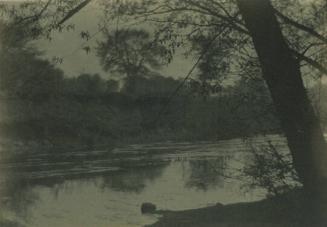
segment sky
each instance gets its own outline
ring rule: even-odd
[[[78,13],[73,16],[67,23],[71,23],[75,24],[75,30],[67,32],[53,34],[52,41],[46,40],[45,39],[36,41],[34,44],[37,48],[44,52],[44,57],[50,59],[57,57],[63,58],[63,63],[58,65],[66,74],[67,77],[76,76],[82,73],[99,73],[103,78],[113,77],[103,70],[100,65],[99,60],[96,56],[94,47],[95,47],[98,41],[102,39],[101,32],[98,32],[99,28],[98,23],[102,15],[102,11],[95,4],[90,4]],[[194,63],[194,59],[185,59],[181,54],[177,54],[172,62],[169,66],[161,68],[159,72],[163,75],[178,78],[184,78]],[[95,36],[91,40],[87,41],[81,39],[80,32],[85,30],[89,31],[90,34]],[[90,53],[88,54],[83,50],[83,46],[89,46],[92,48]],[[121,24],[120,28],[127,25]]]
[[[95,53],[95,49],[94,48],[99,40],[102,40],[101,32],[99,32],[98,23],[102,15],[102,9],[96,4],[90,4],[88,5],[78,13],[73,16],[67,23],[72,23],[76,26],[74,31],[58,33],[54,33],[52,37],[52,41],[44,40],[46,39],[35,41],[34,45],[40,50],[44,52],[44,57],[50,60],[54,57],[64,58],[62,64],[58,64],[58,67],[64,71],[66,76],[70,77],[77,76],[82,73],[100,74],[103,78],[110,78],[114,76],[103,70]],[[163,67],[159,72],[165,76],[170,76],[176,78],[184,78],[192,67],[196,59],[192,59],[192,57],[186,59],[179,54],[178,53],[167,67]],[[93,38],[87,42],[80,37],[80,32],[88,30]],[[90,53],[88,54],[83,50],[83,46],[89,46],[92,48]],[[322,82],[327,84],[327,77],[323,77]],[[8,2],[15,2],[15,0],[5,0]],[[125,24],[120,24],[120,27],[128,26]],[[310,0],[302,0],[306,2]]]

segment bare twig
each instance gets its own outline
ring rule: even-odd
[[[165,112],[170,104],[172,100],[179,91],[184,85],[195,69],[200,62],[208,51],[209,51],[212,45],[216,40],[226,29],[226,27],[223,27],[220,32],[216,34],[213,38],[208,44],[195,63],[189,71],[182,81],[171,94],[169,97],[167,102],[159,112],[158,116],[155,121],[155,124]]]

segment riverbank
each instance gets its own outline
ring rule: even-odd
[[[277,197],[270,198],[255,202],[231,204],[229,205],[222,205],[218,203],[217,205],[203,208],[181,211],[158,211],[162,216],[159,221],[146,227],[322,227],[327,226],[327,222],[315,222],[313,218],[312,211],[305,206],[303,206],[305,198],[300,189]]]

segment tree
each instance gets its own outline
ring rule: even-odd
[[[236,41],[230,43],[229,48],[237,52],[233,57],[242,60],[239,69],[243,70],[245,65],[254,57],[259,62],[262,69],[262,73],[270,91],[276,109],[280,117],[282,127],[288,140],[289,147],[292,153],[295,167],[306,189],[312,192],[321,186],[326,181],[327,151],[320,124],[310,103],[303,84],[300,68],[300,62],[304,61],[316,70],[316,74],[321,74],[326,72],[319,57],[312,59],[305,55],[308,50],[312,51],[316,45],[321,47],[326,45],[326,38],[309,25],[299,23],[282,13],[267,0],[254,0],[230,2],[209,0],[202,2],[189,0],[181,1],[170,0],[162,4],[155,1],[148,2],[147,8],[140,4],[134,4],[134,18],[144,15],[144,21],[162,24],[166,26],[160,27],[163,36],[169,34],[170,39],[182,36],[178,29],[185,31],[183,42],[197,40],[204,41],[203,36],[213,40],[217,38],[217,43],[222,42],[227,39]],[[316,8],[310,12],[304,11],[303,6],[298,6],[298,10],[302,10],[306,14],[312,13],[318,18],[316,22],[324,22],[322,10],[326,8],[326,4],[318,2]],[[277,20],[276,14],[282,23],[287,39],[283,36],[279,21]],[[230,63],[231,69],[236,67],[235,63]],[[318,44],[313,42],[312,39],[320,40]],[[127,11],[126,16],[131,16],[131,11]],[[255,49],[252,45],[251,40],[253,40]],[[280,4],[281,9],[286,7]],[[217,65],[226,62],[220,61]],[[252,64],[251,69],[257,66]],[[208,60],[207,64],[212,63]],[[316,27],[321,30],[320,26]]]
[[[264,77],[267,83],[282,125],[293,159],[295,168],[298,173],[306,191],[310,193],[313,199],[318,194],[318,199],[322,199],[322,202],[326,202],[327,180],[327,148],[319,122],[310,103],[302,81],[299,62],[292,54],[291,50],[286,43],[274,13],[273,8],[268,0],[238,0],[238,4],[240,11],[253,40],[254,46],[259,57]]]
[[[148,75],[151,70],[157,69],[165,63],[161,61],[166,54],[166,50],[163,45],[161,45],[154,40],[151,40],[150,34],[144,30],[130,29],[120,29],[112,33],[108,31],[105,32],[105,41],[98,43],[97,52],[98,56],[100,59],[101,64],[106,71],[108,71],[129,77],[134,76],[141,76]]]
[[[7,25],[0,22],[1,35],[0,36],[0,91],[9,98],[23,98],[30,101],[47,101],[52,97],[58,95],[63,77],[63,72],[60,70],[53,64],[47,60],[41,58],[39,51],[32,47],[27,45],[27,44],[31,37],[20,36],[21,32],[21,29],[10,29]],[[23,63],[25,67],[21,67]]]
[[[230,48],[236,50],[241,49],[235,57],[241,60],[244,52],[247,59],[241,62],[240,70],[250,58],[256,58],[255,51],[262,70],[262,74],[268,86],[292,155],[294,166],[306,191],[314,201],[319,201],[325,207],[327,203],[325,192],[327,191],[327,148],[319,121],[309,100],[302,80],[300,62],[304,61],[320,73],[327,73],[318,56],[314,59],[309,58],[305,54],[316,46],[326,46],[326,38],[308,25],[301,24],[283,14],[272,6],[270,0],[237,0],[235,5],[222,1],[209,0],[204,2],[186,0],[184,1],[169,1],[162,4],[155,1],[148,2],[150,6],[144,8],[144,4],[135,5],[134,11],[137,16],[144,15],[146,22],[161,23],[165,25],[164,29],[160,28],[163,36],[174,37],[182,37],[176,30],[183,29],[187,32],[184,42],[196,39],[203,41],[203,36],[213,40],[218,39],[221,43],[225,38],[232,40],[239,34],[238,42],[231,43]],[[287,25],[292,27],[284,30],[288,40],[283,36],[279,21],[276,16]],[[325,8],[327,4],[321,4],[320,9],[312,10],[316,16],[321,17],[321,10]],[[211,62],[207,61],[200,65],[214,70],[218,67],[213,68]],[[318,44],[312,41],[312,38],[319,40]],[[207,54],[208,60],[213,60],[211,56]],[[220,61],[216,65],[226,62]],[[251,44],[253,40],[254,50]]]

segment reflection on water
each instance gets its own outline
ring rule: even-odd
[[[163,170],[168,164],[160,164],[157,166],[146,166],[135,168],[130,168],[112,173],[102,177],[103,181],[101,185],[102,188],[109,188],[115,191],[128,192],[133,192],[140,193],[143,191],[147,184],[150,184],[156,179],[162,175]]]
[[[244,192],[240,189],[243,183],[234,177],[243,164],[242,160],[249,160],[249,155],[242,140],[232,140],[216,143],[178,143],[138,145],[133,145],[108,151],[33,153],[18,159],[2,161],[0,170],[8,172],[1,178],[0,223],[4,226],[47,226],[51,227],[64,226],[70,227],[103,226],[141,226],[155,221],[157,216],[141,215],[140,206],[143,202],[152,202],[160,209],[178,210],[202,207],[219,202],[224,204],[245,201],[250,201],[263,198],[266,193],[262,190],[254,191],[250,194]],[[284,143],[281,139],[277,141]]]
[[[226,166],[226,160],[224,156],[223,156],[212,159],[206,160],[190,160],[188,163],[189,167],[187,173],[188,175],[186,179],[186,187],[192,187],[203,190],[207,190],[211,187],[215,186],[222,187],[224,186],[224,178]]]

